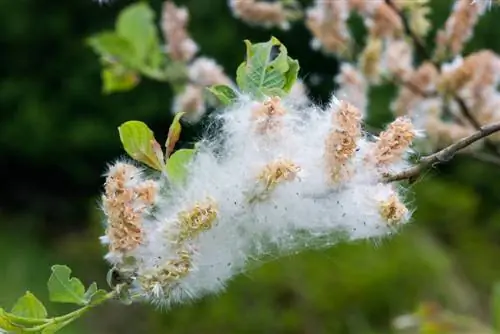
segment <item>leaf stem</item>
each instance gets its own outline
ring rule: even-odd
[[[39,332],[45,329],[49,326],[57,325],[61,325],[61,328],[67,325],[81,316],[86,312],[92,308],[103,303],[104,302],[114,298],[117,294],[116,291],[111,291],[104,297],[97,302],[93,304],[89,304],[82,307],[76,310],[64,315],[55,317],[49,319],[43,324],[34,327],[22,329],[25,331],[28,332]]]

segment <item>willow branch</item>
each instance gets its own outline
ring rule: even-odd
[[[418,164],[395,174],[388,174],[384,175],[384,182],[390,182],[411,179],[417,177],[422,171],[431,166],[451,160],[458,152],[479,140],[480,140],[496,132],[500,131],[500,121],[480,128],[478,131],[467,137],[461,139],[455,143],[433,154],[421,158]]]
[[[470,111],[465,102],[461,97],[455,96],[455,100],[458,104],[461,112],[462,114],[477,131],[481,128],[481,124],[474,118]],[[486,146],[493,152],[498,155],[500,155],[500,151],[498,147],[494,143],[487,139],[485,142]]]

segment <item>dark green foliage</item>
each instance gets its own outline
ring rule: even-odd
[[[0,201],[0,262],[2,269],[0,299],[1,305],[12,305],[28,286],[42,302],[49,301],[44,285],[50,262],[68,263],[86,283],[98,278],[101,287],[107,269],[100,257],[105,253],[96,240],[102,231],[96,203],[103,180],[101,176],[106,164],[122,154],[122,147],[117,138],[117,127],[129,119],[139,119],[150,126],[159,143],[164,143],[172,119],[170,91],[165,84],[144,79],[130,92],[106,96],[101,94],[100,64],[85,41],[92,34],[113,28],[117,13],[132,1],[120,1],[102,6],[89,0],[75,1],[0,0],[0,45],[2,60],[0,67],[0,156],[5,170]],[[413,185],[410,196],[417,210],[413,224],[392,240],[341,246],[325,251],[312,252],[270,263],[235,280],[223,294],[163,313],[146,306],[108,305],[61,333],[387,333],[392,317],[413,310],[420,301],[434,300],[457,311],[468,312],[490,322],[492,284],[500,277],[498,261],[500,238],[500,172],[497,168],[463,157],[431,171]],[[323,81],[310,88],[315,101],[326,101],[334,87],[332,79],[338,68],[337,60],[309,49],[310,35],[300,23],[287,32],[248,27],[231,17],[225,0],[177,1],[191,10],[190,31],[204,54],[217,60],[230,74],[235,72],[246,50],[242,40],[265,41],[275,35],[286,47],[290,56],[300,61],[300,75],[308,85],[318,77]],[[500,52],[500,8],[494,8],[477,27],[475,38],[467,47],[468,52],[486,47]],[[372,90],[370,125],[379,128],[391,119],[387,106],[394,92],[389,86]],[[433,0],[433,20],[442,24],[452,1]],[[177,147],[186,147],[199,136],[199,128],[184,127]],[[150,1],[157,14],[160,9],[161,1]]]

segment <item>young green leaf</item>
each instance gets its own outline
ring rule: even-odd
[[[102,89],[104,94],[110,94],[116,92],[121,92],[128,91],[136,87],[140,80],[138,74],[134,71],[125,69],[121,66],[108,66],[102,70],[101,74],[103,83]]]
[[[165,158],[162,149],[161,145],[158,142],[154,141],[152,143],[153,152],[154,152],[156,157],[158,161],[163,162],[165,161]]]
[[[94,35],[87,39],[87,44],[98,54],[102,56],[106,59],[111,59],[120,63],[126,66],[132,66],[136,65],[136,57],[133,45],[126,39],[111,31],[107,31]]]
[[[47,317],[47,312],[42,302],[39,301],[31,292],[27,291],[24,296],[20,297],[10,312],[14,315],[22,317],[39,319],[43,319]]]
[[[88,45],[93,48],[96,53],[102,56],[103,60],[112,64],[106,64],[102,72],[104,84],[103,91],[107,93],[125,91],[132,89],[138,84],[138,73],[151,78],[162,81],[166,80],[165,70],[162,66],[165,58],[162,52],[159,36],[154,20],[155,16],[153,10],[145,3],[136,3],[124,9],[117,20],[115,31],[109,31],[94,35],[87,40]]]
[[[247,49],[246,60],[237,68],[237,82],[240,89],[259,98],[266,96],[285,96],[290,90],[297,78],[299,67],[298,62],[288,56],[286,47],[277,39],[273,37],[269,42],[253,44],[247,40],[245,42]],[[279,50],[277,56],[273,58],[273,53],[276,48]]]
[[[224,85],[215,85],[208,88],[206,89],[209,91],[224,105],[229,105],[235,102],[237,98],[237,94],[233,89],[228,86]]]
[[[118,128],[121,141],[126,152],[134,159],[143,163],[144,163],[150,167],[160,171],[163,169],[163,163],[156,154],[154,148],[156,141],[153,133],[145,123],[138,121],[129,121],[124,123]]]
[[[98,290],[97,285],[94,281],[88,288],[84,295],[84,299],[88,301],[97,291]]]
[[[49,279],[48,282],[49,297],[51,301],[63,303],[72,303],[80,305],[85,305],[87,302],[85,298],[85,290],[84,286],[80,280],[74,277],[70,279],[71,270],[69,267],[62,265],[54,265],[52,268],[52,274]]]
[[[165,144],[166,150],[166,154],[164,155],[168,158],[172,153],[174,151],[175,145],[177,142],[179,140],[182,128],[180,122],[180,120],[185,113],[186,112],[178,112],[175,116],[169,128],[167,139]]]
[[[187,175],[187,166],[191,161],[195,152],[195,149],[180,149],[173,153],[168,159],[166,165],[166,171],[170,181],[178,184],[182,184],[185,180]]]
[[[98,304],[99,302],[104,300],[107,294],[107,291],[100,289],[97,288],[97,285],[94,281],[88,288],[84,295],[84,299],[86,300],[87,304]]]
[[[122,11],[118,18],[116,25],[116,31],[118,35],[130,42],[134,49],[137,63],[143,65],[147,64],[153,67],[159,67],[161,60],[161,52],[158,34],[154,21],[155,17],[155,13],[147,3],[141,2],[129,6]]]
[[[289,68],[284,75],[285,77],[285,83],[282,89],[286,92],[284,93],[289,93],[297,80],[298,76],[298,73],[300,68],[298,60],[295,60],[289,57],[288,56],[287,61]]]
[[[105,300],[108,294],[108,292],[104,290],[100,289],[97,288],[97,285],[94,281],[89,287],[85,293],[84,295],[84,299],[85,299],[88,305],[96,305]]]

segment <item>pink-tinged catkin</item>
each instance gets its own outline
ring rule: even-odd
[[[108,222],[106,233],[109,240],[109,251],[124,254],[135,249],[143,241],[142,217],[146,210],[150,208],[155,202],[157,193],[157,184],[153,181],[138,181],[139,171],[136,167],[123,163],[119,163],[112,167],[107,177],[105,184],[105,192],[102,198],[104,213],[106,214]]]
[[[271,3],[262,1],[252,0],[230,0],[229,4],[234,16],[239,18],[243,21],[251,24],[267,26],[277,26],[283,28],[287,28],[288,24],[288,12],[280,1]]]
[[[391,194],[387,200],[381,202],[379,207],[381,216],[388,224],[388,225],[392,226],[396,225],[406,219],[408,213],[408,209],[396,194]]]
[[[385,167],[402,159],[404,154],[409,148],[416,135],[414,128],[409,118],[405,117],[399,117],[389,125],[385,131],[381,132],[372,152],[373,163],[380,167]]]
[[[483,99],[471,108],[474,115],[479,124],[484,125],[490,124],[496,122],[500,121],[500,95],[495,89],[495,91],[485,95]],[[495,141],[500,141],[500,133],[496,133],[489,136],[489,139]]]
[[[465,87],[471,97],[476,99],[476,103],[480,101],[485,92],[492,91],[487,88],[494,88],[498,82],[500,77],[500,58],[494,53],[488,50],[482,50],[471,54],[464,59],[462,63],[451,70],[447,70],[443,69],[443,73],[439,81],[438,87],[441,92],[449,94],[456,94]]]
[[[457,67],[450,71],[444,70],[438,82],[437,88],[440,92],[444,94],[449,95],[455,94],[467,84],[472,78],[475,70],[471,61],[464,61],[461,65]]]
[[[350,9],[357,11],[362,17],[371,37],[373,38],[398,37],[402,36],[403,32],[403,25],[401,19],[396,11],[395,11],[383,0],[373,0],[369,1],[361,0],[349,0]]]
[[[386,43],[385,49],[383,53],[383,65],[388,73],[393,76],[400,80],[404,81],[410,76],[413,71],[413,52],[412,47],[406,40],[402,39],[388,39]]]
[[[279,132],[282,126],[282,118],[286,113],[286,111],[282,105],[280,97],[274,96],[276,97],[269,98],[264,102],[254,108],[251,118],[255,122],[256,128],[257,133],[264,134],[270,134],[274,133]]]
[[[325,155],[326,170],[329,178],[334,184],[344,180],[350,176],[351,172],[348,165],[349,160],[354,156],[357,148],[357,142],[361,136],[361,120],[362,116],[359,110],[349,103],[342,101],[339,108],[332,116],[334,127],[328,135],[325,141]]]
[[[496,54],[488,50],[482,50],[471,54],[461,61],[456,61],[447,66],[443,66],[442,76],[439,81],[439,91],[448,95],[460,96],[468,108],[475,119],[482,125],[497,121],[500,117],[498,111],[498,94],[497,87],[500,82],[500,57]],[[497,140],[500,136],[494,135],[492,139]],[[458,110],[458,106],[451,105],[456,108],[451,110]],[[458,133],[454,130],[453,134]],[[469,133],[471,129],[467,129]]]
[[[456,0],[453,7],[452,12],[446,21],[444,30],[439,31],[436,38],[436,46],[437,44],[436,55],[440,58],[445,57],[448,55],[456,56],[462,52],[465,43],[471,38],[475,24],[476,24],[479,18],[486,11],[486,4],[478,2],[473,3],[469,0]]]
[[[401,36],[403,32],[403,25],[401,19],[397,13],[386,3],[382,2],[376,9],[373,18],[373,23],[369,29],[371,36],[382,37],[394,37]]]
[[[500,57],[492,51],[486,50],[482,50],[468,56],[466,60],[471,62],[475,68],[474,74],[471,81],[468,86],[474,99],[476,104],[487,104],[488,97],[491,96],[497,92],[497,86],[500,81]]]
[[[149,206],[153,204],[156,200],[157,190],[157,185],[155,181],[151,180],[145,180],[137,185],[134,189],[137,199]]]
[[[433,64],[425,62],[415,71],[409,74],[406,79],[404,84],[402,85],[396,98],[391,105],[392,111],[398,116],[405,115],[410,112],[417,103],[425,99],[424,95],[436,89],[436,83],[439,77],[439,73]]]
[[[212,59],[204,57],[198,57],[189,65],[188,70],[188,74],[191,81],[202,86],[208,87],[214,85],[232,85],[231,81],[224,72],[223,68],[219,65]]]
[[[367,110],[368,104],[367,96],[368,92],[368,84],[364,75],[360,72],[358,68],[348,63],[342,63],[339,74],[335,78],[335,82],[339,85],[339,89],[336,92],[336,96],[345,101],[355,106],[365,115]]]
[[[425,125],[425,130],[428,137],[431,142],[434,149],[440,149],[445,147],[461,139],[470,135],[476,131],[472,126],[468,125],[461,125],[454,122],[446,122],[442,120],[436,114],[431,116],[427,117]],[[464,150],[472,150],[477,149],[477,145],[473,144]]]
[[[198,50],[198,47],[188,34],[186,28],[189,18],[188,10],[182,7],[178,7],[171,1],[166,1],[163,6],[161,27],[164,37],[167,42],[167,51],[173,61],[186,62],[192,59]]]
[[[384,0],[374,0],[370,1],[362,0],[347,0],[350,10],[355,11],[363,15],[373,15],[373,14],[375,10]]]
[[[326,52],[337,54],[344,56],[350,52],[351,38],[347,26],[347,21],[349,14],[349,9],[347,1],[330,1],[316,0],[314,7],[308,9],[306,19],[306,26],[311,32],[314,38],[313,45],[314,48],[322,48]]]
[[[192,84],[188,84],[181,93],[175,96],[173,110],[175,113],[180,112],[186,112],[184,119],[196,121],[204,114],[205,110],[205,106],[203,92],[204,88],[200,86]]]

